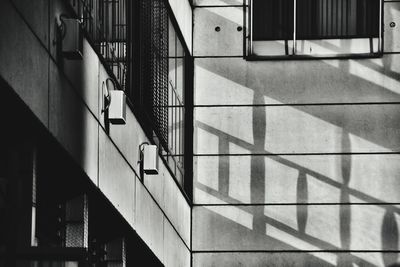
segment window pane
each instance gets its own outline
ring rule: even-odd
[[[183,105],[184,103],[184,93],[185,89],[184,84],[185,79],[184,70],[185,66],[184,65],[184,58],[177,58],[177,75],[176,88],[176,92],[178,99],[178,105]]]
[[[253,0],[253,40],[285,40],[292,39],[293,33],[293,0]]]
[[[379,0],[296,0],[296,31],[297,39],[315,39],[338,38],[371,38],[379,36]],[[268,40],[290,40],[293,36],[293,17],[294,0],[253,0],[253,41]]]
[[[379,0],[302,0],[297,2],[297,11],[296,30],[298,39],[313,39],[336,38],[365,38],[378,37],[379,33]]]

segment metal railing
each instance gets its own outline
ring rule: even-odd
[[[73,9],[80,20],[83,28],[89,40],[98,54],[103,58],[106,64],[112,72],[122,89],[125,90],[126,86],[127,66],[127,7],[127,0],[66,0]]]

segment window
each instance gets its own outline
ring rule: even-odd
[[[169,149],[165,154],[167,157],[178,181],[182,183],[184,171],[183,172],[184,162],[184,126],[185,104],[184,98],[185,96],[185,58],[186,54],[181,42],[176,33],[176,32],[170,20],[169,25],[169,74],[168,78],[169,82],[168,87],[168,97],[169,101],[168,106],[168,143]]]
[[[249,55],[260,56],[336,56],[354,54],[376,54],[381,52],[381,0],[251,0],[250,5],[250,32]]]
[[[157,137],[161,155],[168,165],[180,186],[184,186],[184,173],[189,164],[184,164],[185,142],[190,144],[185,138],[185,132],[190,130],[190,124],[185,124],[186,110],[187,104],[185,100],[190,89],[187,85],[190,75],[187,63],[190,59],[189,52],[182,39],[178,29],[169,13],[166,2],[162,0],[140,0],[140,36],[139,40],[140,54],[139,66],[140,77],[136,99],[140,100],[137,104],[143,111],[144,120],[148,121],[152,127],[147,130],[149,136],[153,130]]]

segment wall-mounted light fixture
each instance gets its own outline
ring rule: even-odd
[[[149,143],[145,142],[139,146],[139,161],[140,167],[143,172],[148,175],[154,175],[158,174],[158,149],[156,145],[150,145]]]
[[[103,106],[102,112],[108,111],[108,120],[113,124],[126,124],[126,96],[123,90],[115,90],[116,86],[115,82],[112,78],[108,78],[102,83],[103,95],[105,90],[108,94],[104,95]],[[110,82],[112,84],[113,90],[109,90],[109,86]]]
[[[61,24],[59,25],[60,35],[61,39],[59,43],[61,46],[61,51],[63,56],[68,59],[82,59],[83,53],[83,35],[81,27],[81,24],[79,20],[74,18],[69,18],[65,15],[60,15],[60,20]]]

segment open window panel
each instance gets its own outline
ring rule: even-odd
[[[312,57],[337,57],[360,56],[379,56],[382,52],[382,0],[260,0],[249,0],[249,8],[247,53],[248,57]]]

